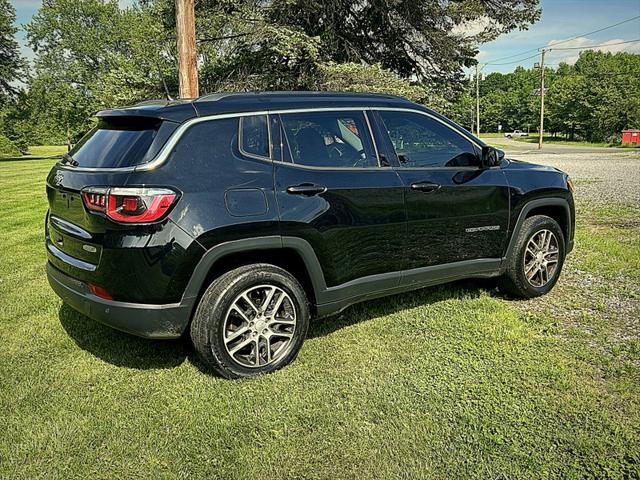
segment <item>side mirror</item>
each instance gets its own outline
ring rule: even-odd
[[[483,168],[487,168],[497,166],[499,166],[504,158],[504,151],[488,146],[484,146],[482,149],[482,157],[481,159]]]

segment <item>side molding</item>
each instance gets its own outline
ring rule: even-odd
[[[464,278],[479,277],[490,277],[499,275],[501,259],[478,259],[431,266],[404,271],[396,271],[359,278],[337,286],[327,287],[322,268],[313,248],[306,240],[296,237],[265,236],[231,241],[220,244],[207,251],[198,264],[186,288],[182,303],[192,303],[195,309],[194,299],[198,296],[210,270],[217,261],[230,254],[260,250],[276,250],[285,248],[296,251],[303,260],[313,288],[316,299],[317,314],[321,317],[336,313],[350,305],[366,299],[373,298]]]

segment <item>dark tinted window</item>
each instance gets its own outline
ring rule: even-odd
[[[378,164],[366,121],[362,112],[311,112],[307,113],[282,114],[281,118],[293,163],[310,166],[327,167],[376,167]]]
[[[175,147],[173,153],[178,155],[180,161],[186,161],[200,163],[207,166],[209,172],[213,163],[220,166],[228,165],[233,153],[238,131],[238,119],[233,117],[228,119],[214,120],[197,123],[188,128]]]
[[[380,113],[402,166],[415,168],[426,167],[459,166],[479,166],[480,162],[470,141],[439,121],[418,113],[387,111],[381,111]]]
[[[241,117],[240,122],[241,136],[242,140],[241,145],[241,151],[246,154],[264,157],[269,157],[269,135],[266,115],[259,115],[255,116]]]
[[[140,164],[147,160],[145,156],[151,145],[160,126],[160,122],[153,119],[129,118],[114,118],[108,119],[100,119],[98,125],[80,140],[70,153],[71,157],[76,161],[78,166],[96,168],[107,168],[126,167]]]

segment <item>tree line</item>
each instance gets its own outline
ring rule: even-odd
[[[554,135],[561,135],[571,140],[578,139],[596,142],[619,143],[622,129],[640,127],[640,55],[628,53],[608,53],[589,50],[582,52],[574,65],[561,63],[557,68],[545,68],[545,132]],[[513,72],[505,74],[497,73],[488,74],[480,83],[481,126],[484,131],[496,132],[501,125],[503,131],[522,130],[538,131],[540,108],[540,72],[538,68],[526,69],[518,66]],[[475,82],[460,99],[466,114],[462,122],[470,127],[475,120]]]
[[[430,0],[367,0],[199,0],[196,5],[196,25],[201,93],[254,90],[331,90],[381,92],[401,95],[434,108],[467,126],[472,99],[464,69],[475,65],[479,45],[515,29],[525,29],[540,18],[539,0],[466,0],[452,1]],[[28,43],[35,53],[32,63],[21,59],[15,37],[15,12],[8,0],[0,0],[0,151],[12,148],[24,151],[29,144],[73,144],[92,124],[91,114],[100,109],[129,105],[145,99],[178,95],[174,0],[142,0],[128,8],[120,8],[117,0],[44,0],[41,8],[25,27]],[[556,104],[548,120],[559,131],[595,139],[616,133],[623,119],[630,126],[637,121],[638,105],[618,102],[620,89],[610,82],[621,82],[624,77],[600,77],[597,83],[585,80],[603,69],[619,68],[620,73],[637,67],[637,56],[592,54],[592,60],[550,71],[549,102],[558,90]],[[496,129],[498,123],[520,129],[537,113],[536,99],[530,95],[538,79],[534,71],[519,69],[509,75],[491,74],[481,84],[483,125]],[[575,107],[569,96],[578,84],[585,94],[581,110],[562,116],[563,110]],[[609,97],[612,109],[603,109],[601,96]]]

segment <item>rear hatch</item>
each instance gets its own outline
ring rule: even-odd
[[[151,117],[139,117],[116,116],[99,118],[98,123],[49,173],[46,186],[49,205],[46,224],[47,245],[50,261],[59,269],[80,279],[91,278],[91,274],[99,265],[103,248],[105,232],[109,230],[132,228],[128,226],[116,224],[103,215],[90,212],[83,201],[82,190],[88,187],[116,187],[125,185],[133,167],[148,162],[164,143],[177,124]]]

